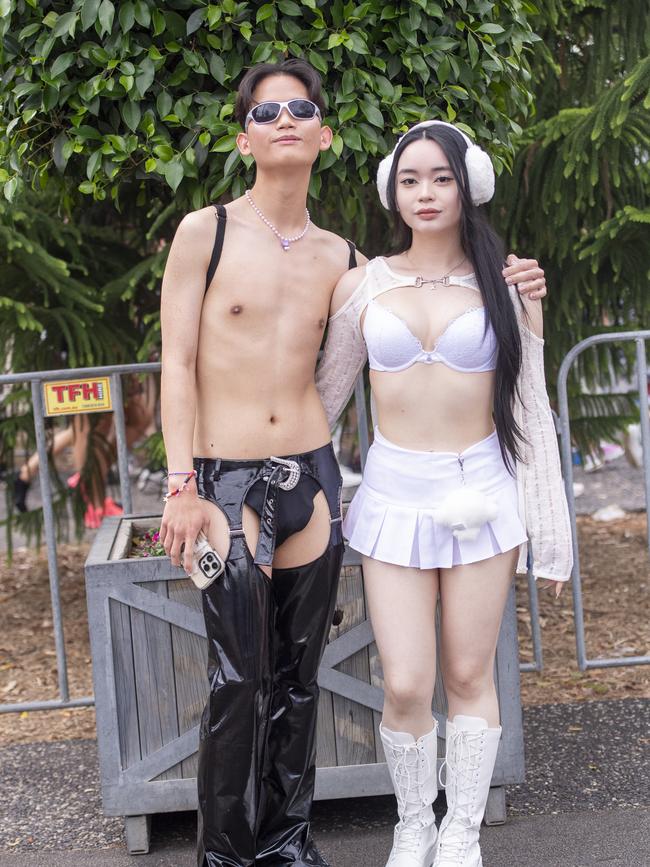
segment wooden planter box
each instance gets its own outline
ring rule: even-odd
[[[103,804],[106,815],[125,817],[127,850],[133,854],[149,851],[150,814],[197,809],[196,780],[199,723],[207,694],[207,652],[200,591],[165,557],[127,559],[133,531],[159,526],[160,516],[106,518],[94,541],[85,566]],[[348,549],[342,570],[336,616],[319,674],[320,689],[316,799],[386,794],[392,791],[378,730],[383,700],[381,667],[366,612],[360,558]],[[505,822],[505,784],[524,781],[523,731],[519,690],[519,670],[514,587],[509,596],[497,650],[496,672],[503,731],[486,817],[488,823]],[[440,723],[439,755],[444,755],[446,700],[440,677],[435,685],[434,712]]]

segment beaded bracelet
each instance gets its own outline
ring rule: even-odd
[[[166,505],[170,498],[180,495],[187,487],[192,478],[196,476],[196,472],[197,471],[193,470],[187,474],[184,480],[180,486],[176,489],[169,492],[163,496],[163,501]],[[181,473],[173,473],[172,475],[176,475]]]

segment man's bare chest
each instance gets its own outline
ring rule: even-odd
[[[297,327],[323,329],[326,323],[335,280],[330,274],[319,274],[317,269],[266,269],[255,263],[222,268],[206,295],[203,314],[216,324],[249,325],[264,322],[271,326],[275,324],[292,323]]]

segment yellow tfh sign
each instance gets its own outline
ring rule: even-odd
[[[45,416],[86,413],[104,411],[112,411],[112,406],[109,377],[99,377],[88,379],[50,382],[44,384]]]

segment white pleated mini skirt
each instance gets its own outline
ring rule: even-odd
[[[526,530],[519,516],[516,481],[504,464],[496,431],[459,453],[419,451],[402,448],[386,439],[376,428],[374,442],[369,450],[361,484],[349,506],[343,525],[343,531],[351,548],[369,557],[392,564],[423,569],[444,568],[476,562],[517,547],[527,540]],[[497,516],[480,525],[476,539],[457,538],[451,527],[436,520],[441,504],[463,485],[468,485],[490,498]]]

